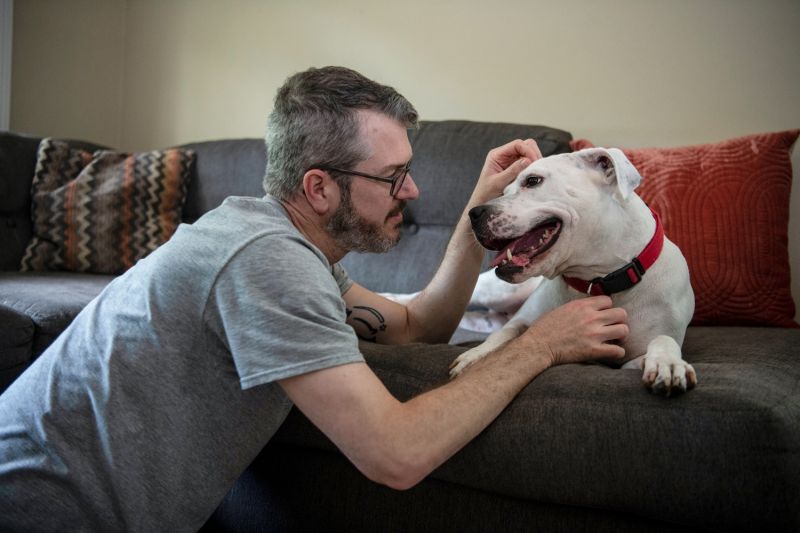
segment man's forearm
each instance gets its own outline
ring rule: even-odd
[[[518,337],[472,366],[460,376],[442,386],[404,402],[396,400],[364,364],[345,365],[284,380],[280,383],[294,402],[339,448],[362,473],[372,480],[397,489],[410,488],[447,460],[488,426],[503,410],[524,386],[553,363],[552,355],[545,344]]]
[[[341,365],[284,379],[280,383],[290,398],[311,421],[321,429],[364,474],[375,481],[397,488],[409,488],[454,454],[492,422],[528,382],[552,365],[624,357],[624,349],[607,341],[623,339],[628,333],[624,310],[611,307],[611,298],[603,296],[576,300],[545,314],[520,335],[473,364],[460,376],[444,385],[405,402],[398,401],[364,362]]]
[[[457,326],[469,301],[477,281],[485,251],[474,237],[469,216],[469,210],[501,195],[505,187],[531,162],[541,157],[538,147],[533,139],[521,140],[517,139],[490,151],[472,195],[456,226],[439,269],[429,285],[413,300],[408,305],[408,332],[410,340],[433,342],[447,342]]]
[[[552,360],[545,346],[541,345],[535,347],[528,343],[511,341],[471,367],[456,379],[441,387],[398,406],[399,413],[393,424],[393,436],[386,441],[392,448],[390,457],[394,457],[399,462],[396,471],[400,477],[388,483],[396,488],[407,488],[414,485],[471,441],[496,418],[528,383],[551,365]]]
[[[447,342],[457,327],[470,299],[479,274],[485,251],[475,238],[469,221],[468,208],[462,215],[457,224],[439,268],[430,283],[407,305],[409,317],[409,333],[413,341],[436,342]]]

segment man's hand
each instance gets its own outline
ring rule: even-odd
[[[626,353],[622,347],[611,342],[624,339],[628,335],[627,316],[625,309],[612,307],[612,300],[607,296],[596,296],[573,301],[563,305],[542,316],[531,325],[519,339],[523,342],[531,342],[541,345],[544,351],[550,354],[552,365],[581,362],[597,359],[622,359]]]
[[[479,205],[500,196],[507,185],[511,183],[516,176],[533,161],[543,157],[536,143],[533,139],[520,140],[518,139],[492,150],[488,154],[475,189],[469,203],[470,207]]]
[[[507,185],[532,161],[542,157],[534,139],[513,141],[490,151],[472,195],[456,226],[440,267],[428,286],[406,305],[408,330],[405,341],[447,342],[457,327],[467,305],[476,283],[485,251],[476,238],[472,230],[469,214],[470,209],[500,196]]]

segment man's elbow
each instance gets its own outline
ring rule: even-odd
[[[407,490],[415,486],[425,478],[433,469],[430,465],[416,460],[388,459],[385,455],[379,463],[368,469],[362,469],[362,472],[372,481],[400,491]]]
[[[413,332],[410,336],[410,342],[417,342],[431,344],[447,344],[450,340],[457,329],[458,323],[453,324],[438,325],[435,327],[429,327],[419,324],[414,327]]]

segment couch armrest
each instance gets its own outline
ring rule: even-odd
[[[24,370],[30,362],[32,355],[32,346],[35,328],[34,324],[31,318],[7,306],[0,305],[0,393]]]

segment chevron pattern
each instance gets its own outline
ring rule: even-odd
[[[662,218],[667,237],[680,247],[687,261],[696,302],[692,325],[737,325],[795,327],[788,250],[789,203],[792,180],[791,152],[800,130],[752,135],[709,144],[668,148],[635,148],[622,150],[644,178],[637,192]],[[573,150],[592,147],[592,142],[583,139],[571,142]]]
[[[71,148],[67,142],[46,137],[40,142],[32,188],[33,236],[22,259],[21,271],[63,270],[111,274],[120,274],[168,240],[177,229],[195,156],[192,150],[176,149],[139,153],[121,153],[110,151],[88,152]]]

